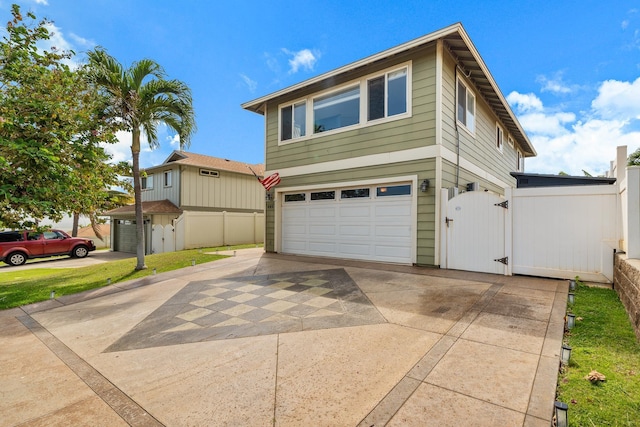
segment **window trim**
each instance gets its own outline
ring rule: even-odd
[[[278,105],[277,112],[277,140],[279,146],[301,141],[305,141],[365,127],[373,126],[412,117],[412,61],[410,60],[392,66],[360,77],[331,88],[283,103]],[[359,87],[360,94],[359,107],[359,119],[358,123],[321,132],[314,133],[314,100],[321,97],[326,97],[350,87]],[[369,80],[390,74],[406,68],[406,112],[373,120],[368,120],[368,84]],[[305,136],[282,140],[282,109],[289,107],[305,102]],[[388,77],[385,77],[385,97],[387,93],[386,90]]]
[[[477,98],[475,92],[471,88],[462,78],[458,76],[455,85],[455,119],[458,124],[465,130],[474,136],[476,135],[477,121]],[[473,97],[473,128],[471,129],[468,125],[466,118],[464,123],[459,117],[458,104],[458,98],[460,93],[458,89],[460,83],[465,89],[465,111],[468,116],[469,108],[468,109],[469,101],[469,96]]]
[[[516,152],[517,172],[523,172],[524,170],[524,157],[522,152],[520,149],[516,149]]]
[[[496,123],[496,127],[495,134],[494,145],[497,150],[502,153],[504,152],[504,131],[501,125],[497,122]]]
[[[171,170],[167,170],[163,171],[163,187],[166,188],[172,187],[172,174],[173,170],[169,169]]]
[[[153,175],[155,174],[147,174],[146,176],[142,176],[141,179],[141,189],[144,190],[152,190],[154,187],[154,182]],[[151,180],[150,184],[152,185],[148,186],[147,187],[147,183],[148,185]]]

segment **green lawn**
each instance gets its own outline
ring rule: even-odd
[[[579,282],[575,294],[575,304],[567,310],[576,314],[576,326],[569,332],[565,333],[564,341],[573,348],[569,365],[562,370],[558,379],[558,399],[569,406],[569,426],[640,426],[640,344],[637,340],[626,312],[614,290],[594,287],[588,287]],[[593,384],[585,378],[593,369],[606,376],[606,381]]]
[[[136,258],[113,261],[81,268],[57,269],[48,268],[13,271],[9,268],[5,269],[0,274],[0,309],[6,309],[49,299],[51,291],[55,291],[55,297],[76,293],[105,286],[109,277],[112,284],[133,279],[141,278],[153,274],[153,268],[159,273],[191,266],[193,259],[198,264],[218,260],[226,256],[205,253],[228,249],[226,246],[222,248],[207,248],[149,255],[144,258],[148,269],[135,272]],[[256,245],[232,246],[232,250],[255,246]]]

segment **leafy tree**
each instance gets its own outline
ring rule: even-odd
[[[639,166],[640,164],[640,147],[633,152],[633,153],[629,155],[628,160],[627,166]]]
[[[104,119],[105,100],[88,81],[85,68],[72,69],[64,62],[73,56],[73,52],[41,51],[36,45],[50,37],[47,20],[36,21],[34,13],[22,14],[18,5],[12,5],[12,19],[7,24],[6,33],[0,42],[0,226],[14,228],[31,227],[46,217],[58,221],[65,213],[77,212],[80,201],[91,200],[95,188],[107,188],[118,183],[117,175],[108,165],[109,158],[101,144],[115,141],[115,132],[120,126]]]
[[[141,131],[145,134],[151,149],[158,147],[157,128],[160,123],[164,123],[170,130],[178,134],[180,138],[180,148],[187,147],[191,136],[195,129],[195,118],[190,87],[178,80],[167,80],[165,73],[161,66],[153,60],[144,59],[134,63],[126,69],[101,47],[89,52],[89,64],[91,68],[91,81],[101,87],[103,92],[110,100],[105,112],[112,120],[123,125],[125,129],[131,132],[132,138],[131,144],[135,207],[137,247],[137,262],[135,270],[145,269],[144,228],[141,195],[141,183],[139,161]]]

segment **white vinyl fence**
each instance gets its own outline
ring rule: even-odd
[[[618,247],[620,239],[620,218],[618,206],[618,189],[616,185],[597,185],[593,186],[524,188],[507,190],[506,198],[510,201],[509,206],[513,247],[508,268],[509,273],[571,279],[578,275],[585,280],[601,282],[612,282],[613,275],[614,252]]]
[[[264,213],[214,212],[203,212],[185,211],[173,224],[164,226],[158,224],[152,225],[152,238],[153,252],[157,253],[194,248],[230,245],[262,243],[264,238]]]

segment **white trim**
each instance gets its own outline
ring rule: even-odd
[[[360,167],[375,166],[426,159],[436,158],[440,157],[454,164],[456,163],[457,156],[454,152],[441,145],[431,145],[428,146],[404,150],[357,157],[339,160],[294,167],[265,171],[265,176],[278,172],[281,177],[286,177],[301,176],[310,174],[355,169]],[[502,188],[506,188],[510,185],[460,156],[460,167]]]
[[[411,60],[410,60],[358,78],[345,83],[314,94],[310,96],[302,97],[290,102],[283,103],[278,105],[278,132],[277,136],[278,146],[319,138],[356,129],[367,127],[412,117],[412,77],[413,73]],[[319,98],[330,96],[334,93],[357,87],[359,91],[359,122],[351,125],[344,126],[321,132],[315,132],[315,122],[314,118],[315,112],[314,102]],[[390,116],[386,115],[378,119],[368,120],[368,82],[372,79],[385,76],[385,108],[387,104],[387,75],[393,72],[402,70],[406,68],[406,112]],[[293,116],[293,106],[305,102],[306,120],[305,136],[291,138],[286,140],[282,140],[282,109],[291,106]]]
[[[455,119],[460,127],[466,131],[475,138],[477,126],[478,119],[477,106],[477,97],[474,90],[472,89],[470,84],[463,79],[459,74],[455,83],[455,113],[454,111]],[[468,118],[467,119],[467,123],[463,123],[458,117],[458,97],[460,94],[458,88],[458,82],[462,83],[465,88],[465,111],[468,117],[469,114],[469,104],[468,99],[470,94],[473,98],[473,129],[470,129],[468,125]]]
[[[411,183],[412,188],[411,201],[412,216],[411,220],[413,225],[412,229],[411,262],[415,265],[417,258],[417,202],[419,189],[417,175],[405,175],[407,176],[384,177],[373,179],[327,183],[315,185],[313,184],[291,187],[276,187],[274,201],[275,210],[274,227],[274,251],[280,253],[282,250],[282,208],[284,200],[284,193],[326,189],[331,188],[339,189],[346,187],[372,186],[382,184]]]
[[[504,130],[500,124],[500,123],[496,121],[495,127],[494,138],[494,145],[495,149],[499,151],[502,155],[504,152],[504,139],[505,135]],[[500,136],[499,140],[498,142],[498,135]],[[499,145],[498,144],[499,141]]]

